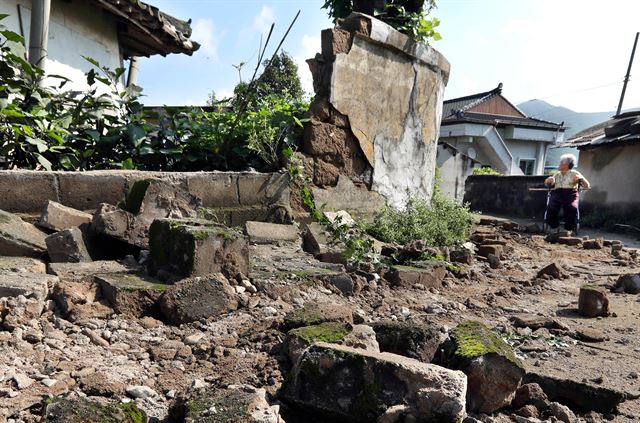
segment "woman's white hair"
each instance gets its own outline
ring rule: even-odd
[[[572,154],[565,154],[560,157],[560,163],[565,163],[570,167],[568,168],[573,168],[576,164],[577,160],[576,156]]]

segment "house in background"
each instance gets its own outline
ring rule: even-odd
[[[637,183],[640,179],[640,111],[633,111],[618,115],[609,120],[586,129],[576,134],[561,147],[577,147],[579,151],[580,172],[591,182],[591,189],[583,194],[582,206],[587,213],[595,213],[602,216],[608,216],[609,220],[618,223],[630,222],[637,225],[640,221],[640,188]]]
[[[1,22],[7,28],[23,36],[29,51],[29,60],[43,68],[47,74],[62,75],[72,80],[74,89],[81,88],[86,82],[85,72],[93,67],[82,56],[89,57],[112,69],[124,66],[124,60],[130,60],[128,82],[136,83],[138,58],[159,54],[182,53],[191,55],[200,45],[190,40],[191,32],[190,22],[180,20],[164,13],[157,8],[137,0],[1,0],[0,13],[10,15]]]
[[[502,95],[502,83],[496,88],[490,91],[445,101],[443,105],[443,115],[440,132],[438,154],[438,166],[446,165],[441,171],[442,184],[447,187],[444,191],[457,198],[461,198],[464,192],[464,181],[472,172],[474,167],[490,167],[505,175],[544,175],[544,168],[548,147],[562,140],[565,128],[560,124],[528,117]],[[446,164],[454,159],[456,163],[450,165]]]

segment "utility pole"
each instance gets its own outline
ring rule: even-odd
[[[32,0],[32,6],[30,28],[29,52],[28,57],[30,63],[42,69],[44,68],[44,59],[47,54],[49,27],[50,18],[51,0]]]
[[[640,32],[636,32],[635,39],[630,59],[626,75],[624,81],[623,87],[619,103],[616,114],[616,116],[620,114],[622,110],[622,107],[625,95],[628,82],[630,78],[630,75],[638,41],[639,35],[640,37]]]

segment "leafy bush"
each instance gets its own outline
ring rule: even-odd
[[[430,246],[447,246],[460,245],[466,241],[472,222],[472,216],[467,206],[460,205],[451,199],[444,197],[437,188],[430,202],[414,197],[410,198],[404,210],[398,210],[388,207],[379,212],[375,217],[372,223],[366,225],[367,233],[379,240],[392,243],[405,244],[413,240],[423,240]]]
[[[489,175],[502,176],[502,174],[494,169],[490,167],[480,167],[478,168],[473,168],[472,174],[475,175]]]
[[[122,89],[120,81],[125,69],[110,70],[92,59],[86,58],[95,68],[86,73],[88,88],[84,91],[63,90],[69,80],[63,76],[44,75],[43,71],[27,62],[23,37],[0,25],[0,160],[4,159],[4,167],[55,170],[82,170],[114,168],[169,171],[240,170],[252,167],[262,171],[279,170],[283,149],[297,147],[302,135],[302,117],[309,107],[306,103],[287,94],[279,95],[262,93],[241,116],[230,110],[207,113],[198,108],[156,115],[145,113],[139,99],[141,88],[133,86]],[[61,81],[53,87],[50,81]]]
[[[326,0],[322,8],[327,9],[330,17],[335,21],[349,16],[354,10],[370,14],[387,23],[399,31],[413,38],[417,41],[427,43],[431,40],[439,41],[441,36],[436,30],[440,23],[437,18],[427,19],[427,17],[436,6],[436,0],[426,0],[426,8],[423,0],[384,0],[372,1],[344,0]]]

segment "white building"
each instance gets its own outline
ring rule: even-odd
[[[1,22],[9,29],[23,36],[29,49],[29,60],[43,68],[47,74],[57,74],[72,79],[76,86],[82,86],[86,82],[85,72],[93,67],[82,56],[89,57],[112,69],[124,66],[127,60],[131,61],[129,80],[134,83],[137,76],[137,57],[175,53],[192,54],[200,46],[190,40],[191,30],[190,23],[171,17],[152,6],[137,0],[1,0],[0,13],[10,15]]]
[[[502,95],[502,83],[496,88],[490,91],[445,101],[443,105],[443,117],[440,132],[437,164],[441,169],[442,190],[454,198],[461,198],[464,194],[464,181],[472,172],[474,167],[490,167],[505,175],[544,175],[544,167],[548,148],[555,143],[562,141],[565,128],[560,124],[528,117]]]

